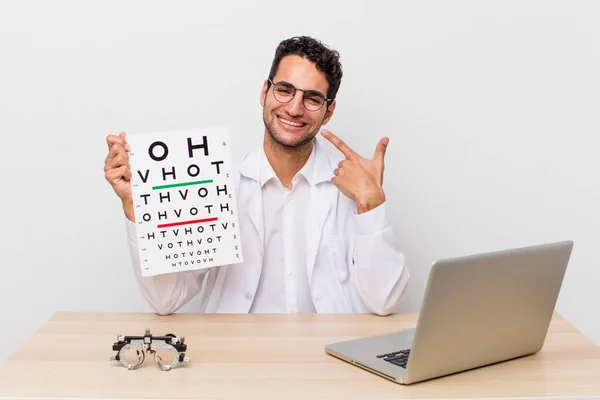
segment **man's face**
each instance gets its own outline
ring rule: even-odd
[[[316,111],[308,111],[303,104],[303,91],[298,90],[292,100],[287,103],[281,103],[273,96],[273,85],[269,85],[265,80],[261,94],[261,105],[263,105],[263,118],[267,132],[275,142],[289,148],[299,147],[311,141],[319,131],[320,127],[328,122],[332,115],[335,107],[335,100],[330,104],[326,103],[322,108]],[[274,83],[285,81],[298,89],[307,90],[315,90],[326,96],[328,85],[324,72],[318,70],[315,64],[304,58],[294,55],[283,57],[280,63],[277,73],[272,79]]]

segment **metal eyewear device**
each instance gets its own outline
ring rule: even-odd
[[[185,354],[187,347],[184,336],[179,338],[172,334],[168,334],[164,336],[153,336],[147,328],[143,336],[127,336],[117,335],[117,341],[113,345],[112,349],[118,353],[109,359],[112,361],[117,361],[123,366],[130,370],[136,369],[144,362],[146,353],[154,355],[154,360],[161,370],[168,371],[180,365],[181,363],[191,361]],[[155,349],[151,347],[155,343]]]

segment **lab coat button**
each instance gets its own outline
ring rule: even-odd
[[[245,296],[247,300],[252,300],[253,296],[251,292],[247,292],[246,291]]]

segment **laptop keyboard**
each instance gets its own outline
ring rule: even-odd
[[[410,353],[410,349],[408,349],[390,353],[378,355],[377,358],[383,358],[383,360],[391,363],[397,365],[406,369],[407,361],[408,363],[408,358]]]

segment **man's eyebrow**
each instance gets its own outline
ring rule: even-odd
[[[312,89],[310,90],[305,91],[310,94],[317,94],[322,96],[325,97],[323,93],[321,91]]]
[[[326,97],[321,91],[314,89],[306,89],[308,90],[304,91],[305,96],[308,95],[316,95],[324,98],[325,100],[326,98]]]

